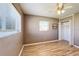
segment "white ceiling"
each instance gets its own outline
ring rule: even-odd
[[[25,14],[33,15],[42,16],[56,18],[60,17],[59,16],[56,12],[56,3],[22,3],[20,4],[23,12]],[[79,4],[77,3],[66,3],[65,2],[64,7],[71,6],[73,7],[71,8],[66,9],[66,11],[62,14],[62,18],[63,17],[76,13],[79,12]]]

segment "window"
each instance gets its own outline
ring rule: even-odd
[[[7,32],[18,31],[19,30],[20,32],[21,26],[21,17],[17,10],[15,8],[12,4],[0,4],[0,9],[1,7],[0,11],[0,15],[1,13],[0,18],[0,32]]]
[[[47,21],[40,21],[39,26],[39,30],[42,31],[48,31],[49,29],[49,22]]]
[[[14,31],[15,29],[15,20],[3,18],[0,18],[0,32],[1,32]]]
[[[4,3],[0,4],[0,37],[2,37],[13,34],[19,32],[21,32],[21,16],[16,9],[11,3]]]

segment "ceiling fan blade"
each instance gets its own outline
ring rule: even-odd
[[[68,7],[64,7],[64,9],[69,9],[73,7],[71,6],[66,6]]]

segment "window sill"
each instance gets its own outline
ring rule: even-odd
[[[16,31],[12,31],[14,32],[0,32],[0,38],[1,38],[14,34],[18,32]]]

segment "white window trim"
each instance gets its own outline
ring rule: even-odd
[[[49,30],[49,22],[48,21],[41,21],[39,22],[39,31],[48,31]],[[46,22],[46,25],[42,24]],[[47,25],[47,28],[44,27],[45,26]],[[44,27],[43,29],[42,27]],[[43,26],[44,25],[44,26]],[[42,27],[41,26],[42,26]]]
[[[0,32],[0,38],[1,38],[12,35],[13,34],[17,33],[17,31],[12,31],[14,32]]]
[[[18,32],[21,32],[21,16],[14,6],[10,3],[9,2],[10,7],[11,7],[16,10],[13,11],[17,11],[18,16],[20,16],[20,19],[17,19],[16,22],[17,24],[15,30],[9,32],[5,31],[6,32],[0,32],[0,38],[2,38],[8,36],[9,36]],[[1,29],[4,30],[6,28],[4,27]],[[3,26],[3,25],[2,24],[2,26]]]

